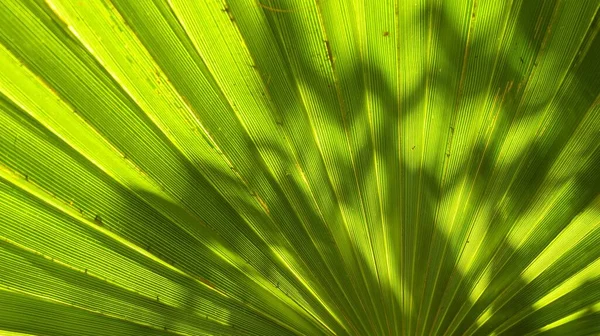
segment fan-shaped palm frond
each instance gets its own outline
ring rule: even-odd
[[[391,0],[0,0],[0,331],[9,335],[332,335],[521,335],[531,333],[586,335],[600,334],[600,4],[597,0],[558,1]]]

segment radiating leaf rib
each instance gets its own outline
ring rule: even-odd
[[[135,228],[132,226],[128,227],[124,225],[127,223],[138,223],[142,224],[152,218],[156,221],[161,216],[156,214],[145,214],[147,215],[136,214],[136,212],[143,212],[144,207],[142,203],[133,199],[127,200],[120,191],[121,195],[112,188],[102,190],[93,185],[94,179],[89,175],[83,179],[89,181],[88,189],[97,190],[97,195],[111,196],[108,204],[122,198],[124,203],[137,204],[135,207],[137,211],[129,213],[130,218],[117,215],[117,216],[112,215],[108,207],[104,208],[101,206],[104,204],[101,198],[95,200],[97,208],[95,210],[102,215],[99,223],[93,212],[88,219],[94,221],[96,225],[106,225],[111,229],[124,236],[129,237],[138,245],[152,250],[153,253],[158,253],[165,262],[172,263],[176,260],[178,264],[185,265],[187,262],[189,268],[189,261],[183,256],[175,257],[177,252],[168,252],[161,246],[160,241],[164,242],[168,241],[169,237],[174,237],[175,231],[171,228],[171,233],[167,234],[164,230],[164,224],[162,229],[156,225],[154,230],[148,230],[144,233],[140,232],[141,227]],[[37,171],[31,166],[26,170],[30,174],[32,179],[39,179],[40,182],[44,183],[44,176],[42,171]],[[79,199],[78,194],[72,194],[63,201],[71,200],[87,209],[85,201]],[[190,247],[189,243],[198,244],[191,242],[184,231],[179,231],[179,239],[180,243],[187,241],[188,250]],[[62,178],[70,175],[65,171],[61,171],[61,168],[56,167],[52,172],[62,174]],[[21,134],[21,139],[26,143],[32,143],[33,139],[25,136],[25,134]],[[63,162],[63,168],[72,169],[70,174],[74,174],[78,170]],[[55,183],[60,181],[61,175],[52,177],[50,174],[49,180]],[[200,259],[206,260],[207,256],[204,251],[198,249],[198,252],[202,251],[205,256]],[[60,157],[56,151],[54,158]],[[86,172],[82,168],[78,168],[80,172]],[[208,269],[203,266],[204,272]],[[46,148],[47,153],[51,148]],[[4,123],[10,127],[10,123]],[[42,163],[41,166],[49,166]],[[14,129],[18,129],[18,127],[11,127]],[[209,232],[204,231],[204,235]],[[211,243],[209,239],[206,243]],[[73,191],[80,193],[82,191]],[[48,171],[44,174],[48,175]],[[195,267],[199,267],[197,263]],[[182,245],[180,248],[184,248]],[[260,285],[264,286],[264,283]]]
[[[562,133],[564,134],[572,134],[569,132],[574,130],[567,127],[569,127],[569,123],[565,123],[563,122],[560,124],[562,127]],[[561,104],[565,103],[560,101],[560,94],[558,97],[551,106],[555,108],[558,107],[563,106],[567,106]],[[549,133],[553,135],[549,138],[551,142],[552,141],[554,141],[550,139],[555,139],[554,136],[562,134],[558,130],[551,133]],[[587,99],[588,104],[592,104],[595,99],[593,96],[588,96]],[[565,89],[563,89],[567,92],[568,88],[570,88],[568,79],[565,83]],[[541,131],[543,135],[543,133],[545,129],[542,125],[538,128],[538,135]],[[576,122],[580,120],[576,117],[578,116],[572,116],[571,118],[572,122]],[[551,162],[552,159],[549,159],[553,156],[546,156],[546,158],[545,159]],[[559,149],[555,149],[553,153],[559,153],[560,151]],[[555,115],[554,118],[559,118],[559,115]],[[521,174],[526,176],[531,173],[524,173],[526,174]],[[563,119],[564,121],[564,116],[560,116],[562,121]],[[537,151],[536,154],[540,154],[540,151]],[[523,169],[527,169],[526,165]],[[548,195],[548,192],[543,193]],[[592,154],[594,158],[596,156]],[[554,125],[559,125],[559,124],[554,123],[556,124]],[[557,142],[560,143],[565,143],[563,142]],[[526,180],[520,180],[523,181],[528,181]],[[516,174],[513,176],[517,176]],[[581,102],[584,104],[586,103]],[[582,110],[585,111],[585,109]],[[529,225],[526,226],[529,227]],[[518,235],[518,234],[519,233],[515,234]],[[570,97],[572,96],[567,96]],[[539,140],[542,141],[544,140]],[[540,184],[543,185],[545,184]]]
[[[61,261],[75,268],[80,272],[96,274],[103,279],[122,286],[132,291],[138,291],[148,298],[176,306],[184,304],[180,295],[192,289],[197,293],[200,286],[215,292],[212,299],[222,297],[222,293],[215,290],[214,285],[201,278],[189,276],[137,247],[124,247],[113,234],[100,235],[92,228],[97,223],[88,223],[80,227],[73,226],[74,221],[86,222],[74,214],[71,223],[51,213],[45,214],[38,209],[21,201],[15,203],[17,194],[13,188],[9,193],[12,197],[7,199],[7,194],[2,194],[5,204],[4,213],[11,214],[17,222],[3,222],[3,227],[9,231],[2,231],[3,238],[12,240],[26,246],[32,246],[36,251]],[[51,232],[50,238],[36,239],[38,232]],[[31,216],[35,215],[37,210],[37,215],[48,222],[33,221]],[[151,272],[155,272],[162,267],[157,268],[156,262],[163,265],[159,275],[153,276]],[[19,217],[15,215],[19,210],[29,214],[29,217]],[[32,227],[18,226],[19,222],[31,222]],[[202,317],[212,310],[198,312]],[[129,272],[118,271],[121,266]],[[155,261],[149,263],[148,255]],[[229,314],[228,319],[232,319],[233,315]],[[165,267],[171,271],[165,273]],[[216,317],[212,311],[212,320]],[[95,242],[91,247],[89,242]],[[93,258],[96,255],[104,257]],[[57,242],[64,242],[65,246]],[[206,294],[200,295],[209,298]],[[232,303],[236,301],[226,300]]]
[[[243,174],[245,169],[241,169],[244,167],[239,168],[241,167],[237,165],[234,166],[236,167],[236,171],[240,172]],[[215,135],[215,139],[220,140],[220,136],[219,135]],[[236,158],[233,158],[232,162],[236,162],[240,159]],[[269,210],[267,208],[267,214],[268,212],[269,216],[273,209]],[[254,193],[254,189],[249,192]],[[227,151],[226,150],[225,155],[228,155]],[[256,176],[252,177],[255,178],[256,178]],[[250,152],[247,153],[250,154]],[[256,189],[257,191],[259,190],[257,189]],[[254,175],[256,175],[255,173]],[[246,161],[247,163],[247,160]],[[259,193],[260,195],[260,192]]]
[[[40,299],[4,289],[0,289],[0,324],[7,330],[15,329],[29,333],[38,334],[52,334],[79,335],[83,333],[93,335],[102,335],[108,332],[121,335],[137,335],[141,334],[150,335],[171,335],[178,334],[171,331],[133,323],[117,319],[104,314],[92,313],[67,305]],[[44,318],[46,324],[28,324],[27,320]],[[76,323],[66,323],[66,321],[76,321]]]
[[[361,211],[365,225],[363,258],[368,262],[374,284],[370,295],[374,303],[374,308],[379,324],[379,333],[389,330],[389,323],[386,316],[386,310],[381,310],[378,302],[383,302],[380,277],[386,275],[380,271],[381,265],[385,265],[385,259],[381,249],[375,247],[385,246],[381,232],[381,220],[380,203],[376,181],[371,173],[373,162],[372,156],[365,154],[373,150],[372,137],[369,130],[368,107],[365,103],[367,98],[364,94],[365,85],[364,62],[360,44],[360,32],[354,25],[345,23],[353,20],[356,15],[357,9],[349,3],[331,1],[324,4],[315,3],[319,21],[320,30],[325,41],[325,45],[332,73],[332,78],[338,99],[339,111],[341,115],[341,126],[343,130],[351,165],[351,172],[356,182],[356,189],[358,200],[353,206]],[[360,27],[361,23],[358,19],[355,24]]]
[[[327,115],[312,116],[313,108],[319,108],[311,105],[315,103],[315,97],[308,92],[302,92],[302,82],[314,83],[316,84],[315,80],[320,81],[319,85],[325,87],[333,94],[335,92],[334,84],[328,84],[324,78],[319,79],[320,75],[316,74],[314,69],[319,67],[311,65],[307,59],[297,58],[296,53],[288,49],[287,53],[290,63],[300,76],[308,75],[312,77],[300,78],[298,83],[301,90],[301,94],[305,96],[307,111],[313,123],[317,139],[326,164],[332,157],[328,148],[330,139],[332,134],[320,133],[323,125],[319,119]],[[314,14],[316,9],[310,7],[306,7],[293,13],[293,16],[275,16],[277,26],[284,44],[284,48],[294,48],[290,45],[286,45],[287,41],[299,39],[298,31],[305,22],[301,20],[302,16],[312,9]],[[326,44],[321,38],[320,42],[314,41],[313,47],[320,53],[322,64],[327,69],[331,69],[331,61],[329,60],[331,48],[328,40]],[[334,189],[338,188],[336,194],[339,199],[345,195],[349,195],[349,193],[339,191],[340,186],[347,187],[336,183],[337,176],[330,173],[329,177],[333,184]],[[339,99],[334,97],[325,104],[330,104],[336,108],[339,106]],[[314,28],[304,28],[310,30],[321,31],[317,21],[313,21]],[[346,223],[350,220],[351,216],[344,214],[344,208],[342,207],[343,216]],[[361,269],[360,274],[364,277],[365,272]],[[340,133],[341,139],[345,139],[345,136]],[[335,116],[335,118],[340,118],[340,116]],[[350,176],[354,176],[352,172]],[[346,201],[342,201],[342,205]]]

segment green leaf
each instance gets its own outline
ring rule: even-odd
[[[222,335],[478,335],[551,334],[588,335],[600,333],[600,3],[595,0],[566,1],[316,0],[190,1],[64,0],[0,0],[0,323],[0,334],[15,335]]]

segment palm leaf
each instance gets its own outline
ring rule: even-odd
[[[600,24],[599,1],[438,1],[256,0],[252,1],[0,0],[0,332],[9,335],[281,335],[290,334],[383,335],[600,334]]]

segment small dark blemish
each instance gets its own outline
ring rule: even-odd
[[[325,43],[328,56],[329,59],[332,64],[333,64],[334,60],[332,51],[328,40],[324,40]]]
[[[229,6],[225,6],[221,11],[227,14],[230,20],[230,21],[234,22],[235,20],[235,19],[232,14]]]
[[[385,37],[389,36],[389,31],[385,31],[383,34],[384,38]]]

